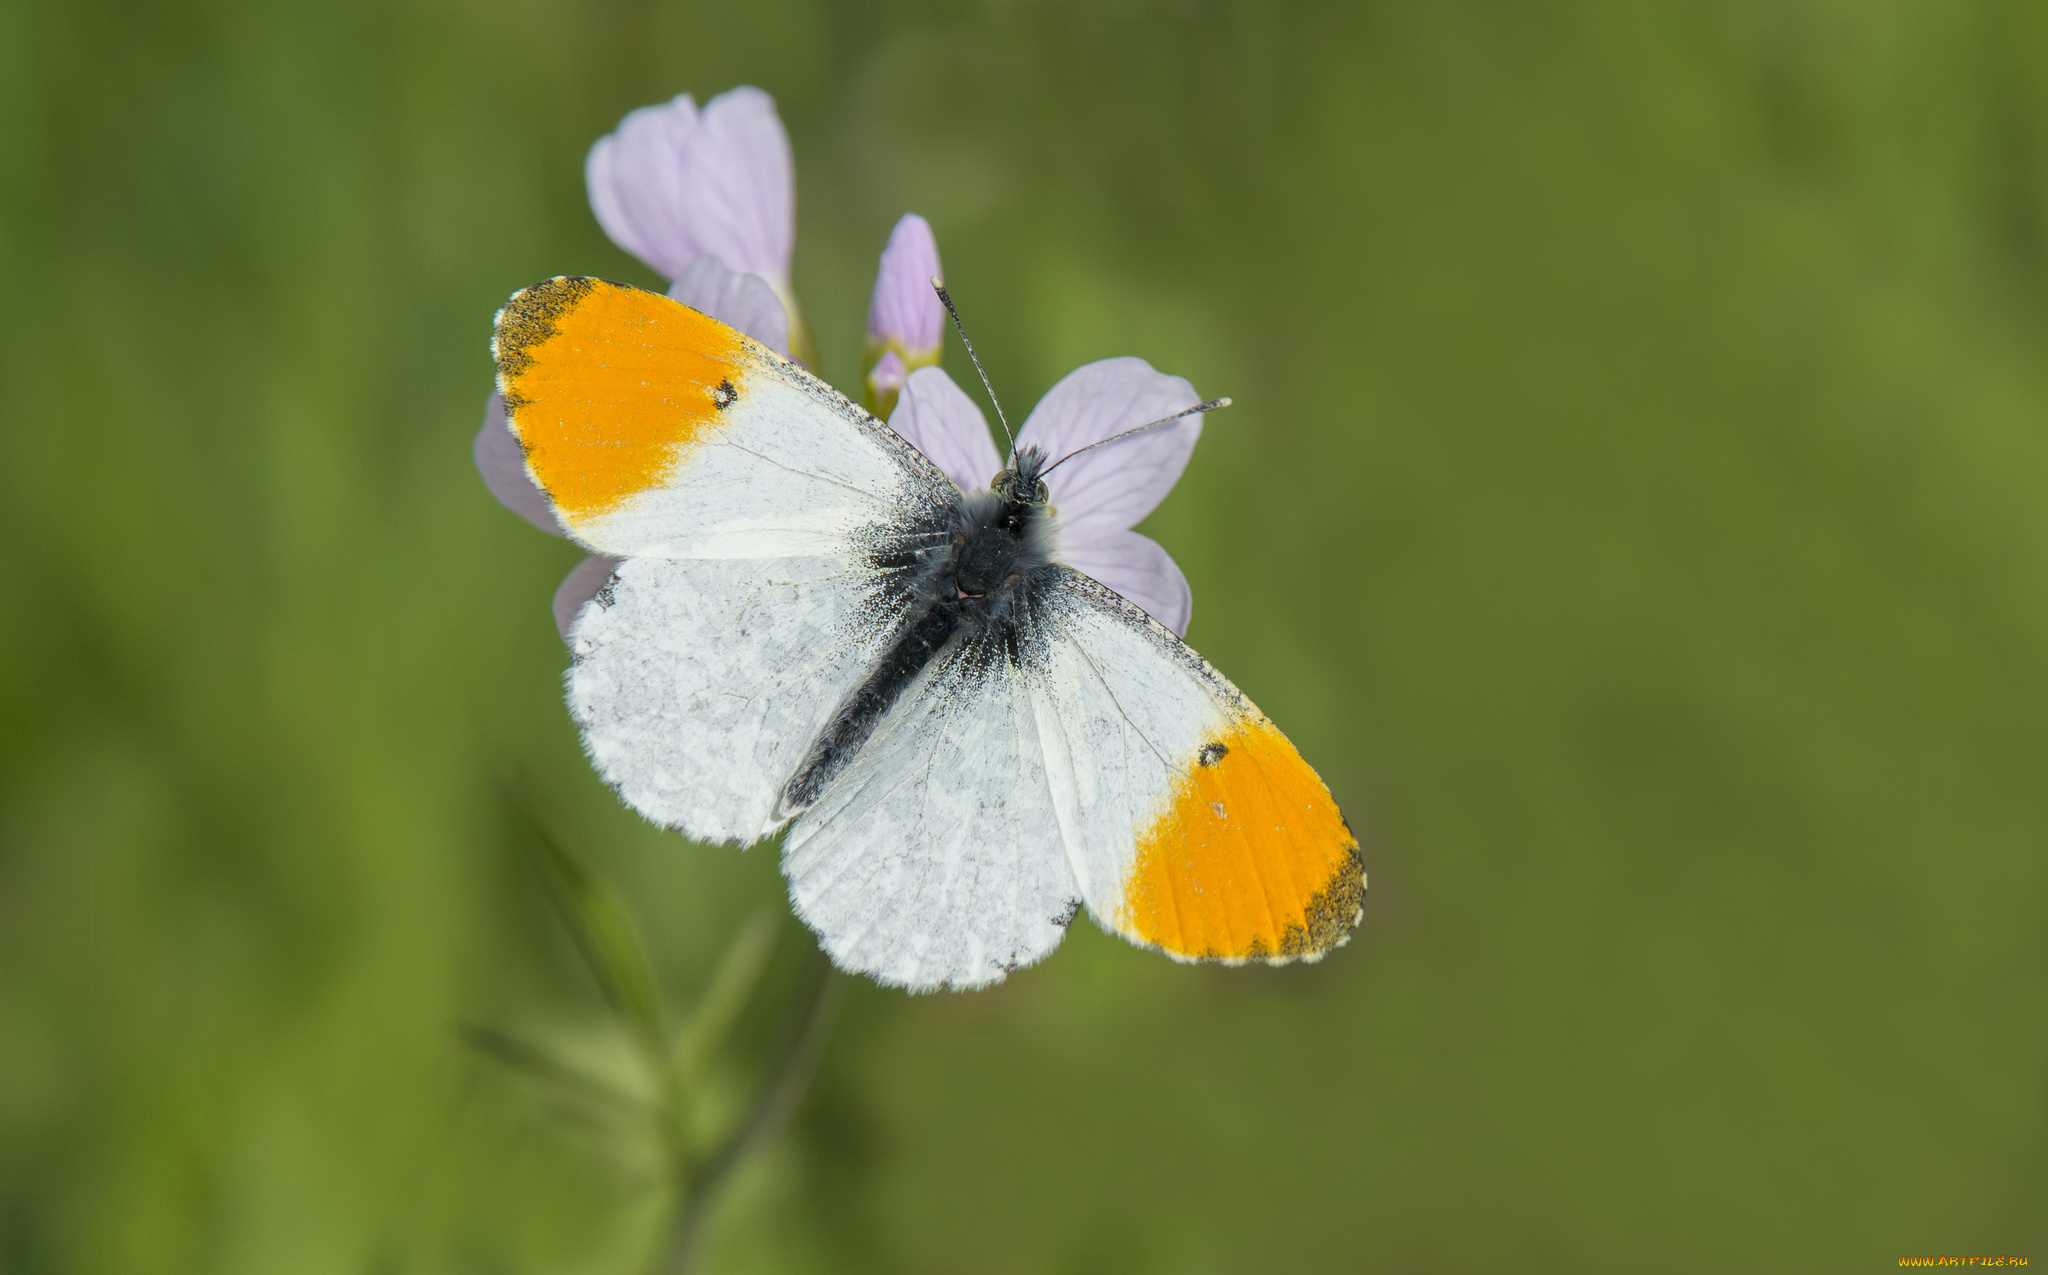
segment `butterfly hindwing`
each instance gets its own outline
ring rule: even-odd
[[[797,910],[839,965],[912,990],[983,986],[1043,957],[1058,944],[1080,904],[1061,845],[1024,669],[1012,660],[1000,635],[958,635],[918,674],[849,763],[792,824],[784,846],[784,869]]]
[[[776,798],[845,694],[861,680],[889,639],[902,603],[886,577],[855,558],[818,557],[712,560],[629,558],[583,610],[571,631],[574,662],[567,677],[570,707],[595,766],[626,802],[655,822],[683,830],[698,840],[752,842],[781,825]]]
[[[626,801],[651,819],[704,840],[752,842],[779,827],[776,799],[826,720],[885,648],[906,604],[906,562],[944,527],[952,485],[895,434],[795,365],[723,325],[658,294],[596,280],[564,278],[518,293],[499,314],[495,346],[508,417],[532,474],[578,541],[626,559],[571,625],[570,704],[595,764]]]

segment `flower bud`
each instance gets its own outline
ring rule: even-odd
[[[909,372],[940,362],[945,315],[930,282],[942,274],[936,242],[927,221],[913,213],[906,213],[897,223],[881,256],[869,313],[863,364],[864,404],[876,415],[887,419]]]
[[[887,395],[893,397],[899,394],[907,378],[908,370],[902,359],[895,350],[885,350],[868,373],[867,384],[876,396]]]

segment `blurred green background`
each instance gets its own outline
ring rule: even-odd
[[[785,908],[774,852],[696,848],[621,809],[588,769],[562,705],[549,595],[578,552],[500,510],[471,471],[493,309],[516,287],[561,272],[656,281],[599,232],[581,185],[584,151],[633,106],[753,82],[776,94],[798,156],[797,286],[834,380],[852,390],[875,255],[901,211],[926,214],[999,391],[1019,411],[1078,361],[1134,353],[1234,400],[1147,531],[1173,551],[1196,591],[1191,640],[1292,734],[1367,837],[1372,888],[1359,937],[1319,967],[1183,968],[1078,925],[1060,952],[991,993],[917,998],[859,984],[791,1134],[736,1182],[712,1237],[711,1270],[1006,1272],[1865,1270],[1913,1253],[2048,1253],[2048,12],[2040,3],[1758,0],[1711,3],[772,3],[0,4],[0,413],[0,1270],[31,1272],[629,1272],[645,1261],[660,1194],[620,1150],[570,1126],[461,1042],[463,1022],[590,1024],[603,1012],[507,818],[506,788],[626,892],[676,995],[694,988],[751,907]],[[805,941],[789,923],[775,976],[787,985]]]

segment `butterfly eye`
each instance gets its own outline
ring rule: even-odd
[[[1049,492],[1046,482],[1040,481],[1035,484],[1034,503],[1045,504],[1049,498]]]

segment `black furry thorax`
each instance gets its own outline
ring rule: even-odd
[[[924,586],[935,605],[956,611],[961,620],[979,629],[1013,616],[1030,583],[1050,566],[1052,559],[1052,522],[1045,485],[1039,476],[1045,463],[1043,453],[1028,447],[1016,454],[1012,466],[995,475],[990,490],[963,494],[954,502],[948,538],[941,551],[927,556]]]

